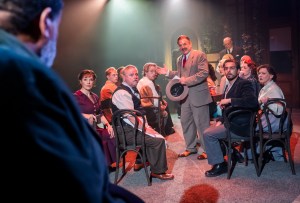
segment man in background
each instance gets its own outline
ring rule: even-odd
[[[113,67],[108,67],[105,72],[107,80],[105,83],[105,84],[101,89],[100,94],[101,108],[103,109],[103,113],[109,123],[111,124],[112,118],[111,101],[112,95],[115,90],[117,87],[118,79],[118,75],[117,70]]]
[[[224,55],[229,54],[231,54],[234,58],[234,59],[238,61],[244,54],[243,55],[243,51],[240,47],[236,46],[233,45],[233,40],[229,37],[225,37],[223,40],[224,49],[219,52],[219,60],[221,60],[222,59]]]
[[[2,170],[1,183],[3,189],[1,197],[2,201],[16,202],[115,202],[138,201],[142,203],[141,199],[121,188],[110,183],[101,144],[97,134],[82,116],[76,103],[70,91],[59,77],[49,68],[52,64],[56,54],[56,45],[63,4],[62,0],[0,0],[0,80],[2,88],[2,95],[6,97],[0,100],[1,113],[6,116],[0,125],[2,131],[8,132],[7,136],[2,136],[1,145],[2,152],[1,161]]]

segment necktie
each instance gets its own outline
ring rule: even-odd
[[[227,52],[227,54],[230,54],[230,49],[228,49]]]
[[[183,55],[183,65],[181,66],[185,67],[186,61],[186,55]]]
[[[224,92],[224,98],[227,98],[227,95],[231,87],[228,83],[225,87]]]

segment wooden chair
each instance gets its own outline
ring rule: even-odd
[[[255,119],[256,115],[256,111],[252,109],[243,108],[229,107],[223,112],[224,116],[224,125],[226,129],[227,138],[220,141],[225,145],[226,149],[227,158],[228,166],[227,179],[230,179],[231,175],[236,164],[236,160],[233,159],[232,156],[234,146],[234,143],[240,142],[243,143],[248,142],[253,149],[255,145],[253,137],[254,133]],[[245,147],[244,149],[245,161],[245,165],[249,164],[248,163],[247,149]],[[254,162],[255,168],[257,173],[258,169],[257,162]],[[255,157],[255,150],[250,150],[252,151],[252,156]],[[233,137],[232,133],[236,134]]]
[[[259,113],[257,117],[259,130],[256,132],[256,136],[259,141],[259,151],[258,164],[259,168],[258,172],[258,176],[260,176],[265,165],[268,161],[266,158],[267,153],[271,153],[269,145],[276,143],[276,142],[280,144],[282,148],[284,161],[287,162],[286,154],[287,155],[292,173],[294,175],[296,174],[295,170],[294,163],[291,153],[290,142],[290,137],[292,133],[293,125],[291,118],[292,112],[292,108],[287,109],[285,99],[274,98],[268,100],[268,102],[264,105],[263,110]],[[282,113],[278,115],[273,111],[271,106],[275,104],[282,106]],[[271,116],[277,118],[276,122],[275,124],[273,120],[273,127],[277,126],[279,129],[272,129],[272,121]],[[263,129],[263,122],[265,122],[267,126],[267,129]]]
[[[145,136],[145,123],[146,119],[145,118],[140,111],[128,109],[117,110],[113,115],[112,120],[112,124],[116,140],[116,166],[115,179],[114,183],[116,184],[120,181],[118,180],[119,172],[119,168],[120,160],[123,159],[122,174],[121,180],[126,174],[125,166],[126,162],[125,158],[127,152],[132,151],[136,152],[141,159],[144,166],[145,175],[149,186],[151,186],[150,176],[149,175],[146,162]],[[128,135],[133,138],[128,143]],[[138,128],[139,124],[143,126],[140,131]],[[132,124],[128,124],[130,123],[125,120],[129,121],[130,118]]]

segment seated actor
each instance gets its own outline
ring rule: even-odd
[[[152,128],[146,123],[146,133],[145,138],[146,152],[146,156],[149,162],[151,170],[151,177],[156,178],[163,180],[169,180],[174,179],[174,175],[166,173],[168,169],[167,164],[166,150],[166,146],[164,137],[159,134]],[[112,111],[115,112],[121,109],[127,109],[142,110],[140,96],[136,88],[139,79],[138,75],[138,71],[136,67],[132,65],[128,65],[122,70],[123,81],[121,85],[117,88],[113,94],[112,99]],[[137,161],[134,167],[135,171],[143,168],[143,164],[137,164]],[[126,140],[130,143],[132,139],[130,134],[126,134]],[[123,127],[127,128],[133,128],[129,125]],[[126,130],[125,128],[125,134]]]
[[[229,106],[235,107],[252,108],[256,110],[258,107],[258,102],[257,97],[250,81],[242,79],[238,77],[240,69],[239,63],[231,59],[229,59],[224,62],[223,68],[224,66],[225,75],[228,81],[228,85],[225,87],[224,98],[220,101],[219,106],[223,109]],[[214,177],[222,174],[227,172],[227,164],[224,159],[223,153],[218,139],[222,139],[226,138],[226,129],[222,121],[218,121],[215,126],[211,126],[204,131],[204,142],[206,147],[206,151],[208,158],[208,163],[214,167],[210,168],[212,169],[205,172],[205,176],[210,177]],[[234,157],[238,159],[243,159],[243,157],[239,154],[237,150],[234,150]],[[232,137],[236,135],[235,133],[231,133]]]
[[[257,68],[258,77],[259,81],[262,86],[262,88],[259,93],[258,97],[258,101],[260,105],[260,111],[262,111],[264,107],[268,100],[272,98],[276,98],[285,99],[284,94],[281,89],[276,83],[277,79],[277,74],[273,67],[268,64],[263,64]],[[270,123],[270,126],[273,132],[277,132],[279,130],[280,116],[283,111],[283,106],[279,103],[274,104],[270,104],[269,107],[275,114],[269,113],[268,115],[268,119]],[[270,143],[270,147],[266,147],[269,148],[271,153],[269,157],[265,157],[275,161],[284,161],[284,157],[281,147],[276,146],[277,143]],[[269,132],[266,115],[265,117],[264,113],[261,118],[261,122],[262,126],[264,132]],[[283,126],[283,129],[286,130],[287,126],[287,119],[286,119]],[[258,124],[256,130],[259,130]]]
[[[158,76],[156,72],[157,66],[155,63],[146,63],[143,68],[143,78],[139,80],[138,85],[137,83],[137,88],[141,96],[141,104],[146,112],[146,115],[148,124],[158,132],[162,133],[165,136],[166,132],[170,131],[169,129],[173,127],[173,123],[171,121],[171,126],[166,126],[168,125],[167,121],[170,116],[167,111],[167,102],[161,98],[161,93],[160,88],[155,82]],[[158,112],[160,112],[160,123],[158,117]],[[160,111],[158,108],[160,105]]]
[[[80,108],[81,112],[83,116],[94,128],[98,133],[101,138],[102,143],[104,152],[107,162],[109,169],[115,168],[116,156],[116,152],[115,147],[116,149],[115,139],[112,127],[108,122],[102,112],[101,106],[99,102],[99,98],[92,90],[95,86],[97,77],[94,71],[88,69],[84,69],[78,74],[78,78],[81,88],[73,93],[74,96]],[[97,123],[103,123],[106,128],[99,128]]]
[[[100,98],[101,106],[103,110],[103,113],[108,122],[111,123],[112,117],[111,105],[111,101],[112,95],[115,90],[117,87],[118,79],[118,75],[117,70],[113,67],[109,67],[105,72],[107,80],[105,83],[105,84],[101,89],[100,94]]]

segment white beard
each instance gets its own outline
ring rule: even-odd
[[[56,40],[49,40],[49,42],[41,49],[40,54],[40,58],[43,63],[50,68],[51,68],[52,65],[54,61],[56,54],[56,44],[57,44]]]

